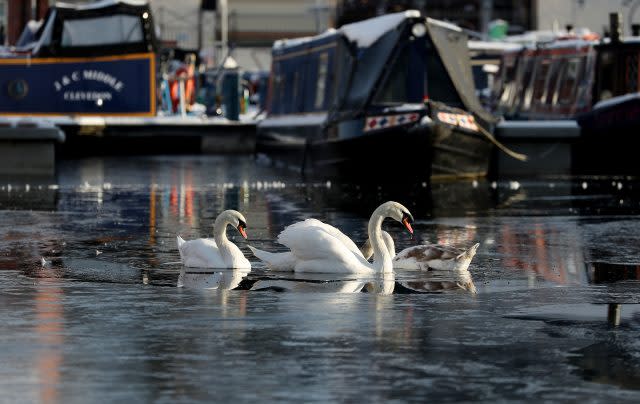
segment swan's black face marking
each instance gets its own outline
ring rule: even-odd
[[[241,235],[246,239],[248,238],[248,237],[245,230],[247,226],[245,222],[241,220],[239,220],[239,224],[238,224],[237,228]]]
[[[412,222],[413,224],[413,218],[411,214],[407,212],[403,212],[402,222],[410,233],[413,234],[413,230],[411,224]]]

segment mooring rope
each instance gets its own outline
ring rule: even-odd
[[[477,126],[482,134],[492,143],[501,150],[505,153],[511,157],[520,161],[526,162],[528,160],[528,156],[524,154],[516,152],[510,149],[495,138],[492,133],[487,130],[481,125],[476,122]]]

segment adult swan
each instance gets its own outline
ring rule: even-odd
[[[396,202],[390,201],[382,204],[373,212],[368,225],[368,234],[374,253],[374,260],[372,264],[368,262],[351,239],[334,227],[314,219],[310,219],[290,225],[282,231],[278,237],[278,242],[289,248],[290,252],[276,253],[271,253],[250,247],[256,257],[262,260],[272,269],[311,273],[350,273],[367,274],[391,272],[393,268],[391,255],[383,239],[381,226],[384,219],[390,217],[404,224],[409,232],[413,233],[411,226],[413,218],[407,208]]]
[[[214,223],[214,239],[199,239],[188,241],[183,240],[180,236],[177,236],[177,243],[183,265],[187,267],[210,268],[251,269],[250,263],[244,256],[238,247],[227,239],[226,232],[227,225],[231,225],[235,227],[245,239],[247,238],[246,229],[246,220],[240,212],[233,210],[226,210],[219,214]]]

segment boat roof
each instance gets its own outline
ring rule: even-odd
[[[148,6],[149,2],[148,0],[101,0],[90,3],[78,4],[73,3],[56,2],[55,7],[59,8],[63,8],[81,10],[91,10],[104,8],[118,5],[122,4],[124,5],[141,7],[142,6]]]
[[[273,50],[287,51],[291,48],[307,45],[313,42],[320,42],[326,39],[332,40],[337,36],[343,36],[350,42],[354,43],[360,48],[367,48],[371,46],[379,39],[387,33],[401,24],[407,19],[416,18],[421,18],[421,13],[416,10],[409,10],[401,12],[388,14],[362,21],[344,25],[338,29],[331,28],[324,32],[318,35],[289,39],[285,39],[274,41]]]
[[[613,97],[609,99],[603,100],[596,103],[593,108],[594,110],[604,108],[610,107],[628,101],[636,99],[640,99],[640,93],[635,92],[619,96]]]

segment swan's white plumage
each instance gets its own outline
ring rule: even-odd
[[[227,267],[221,255],[215,240],[211,239],[199,239],[187,241],[183,240],[180,236],[177,236],[178,247],[181,257],[184,266],[188,267],[209,268],[225,268]]]
[[[249,248],[255,256],[266,264],[269,269],[279,271],[294,271],[295,263],[296,262],[295,258],[290,251],[274,253],[261,250],[249,245]]]
[[[332,236],[335,240],[331,240],[340,243],[355,255],[361,257],[362,254],[353,241],[338,229],[317,219],[308,219],[292,224],[283,230],[278,237],[277,242],[291,248],[288,243],[295,244],[300,255],[304,259],[304,250],[310,250],[315,248],[315,241],[314,237]],[[269,269],[280,271],[296,271],[295,265],[300,260],[290,251],[275,253],[265,251],[249,246],[254,255],[266,264]],[[299,242],[295,240],[299,235],[305,233],[309,228],[310,235],[305,236],[305,242]],[[315,233],[319,229],[324,233]]]
[[[301,229],[314,227],[322,229],[323,231],[332,236],[344,245],[348,249],[355,254],[361,256],[362,254],[356,244],[351,239],[338,229],[335,227],[316,219],[306,219],[306,220],[292,224],[283,230],[278,237],[278,242],[285,245],[281,240],[282,237],[288,237],[294,233],[298,233]]]
[[[364,273],[373,272],[361,253],[355,254],[350,248],[356,245],[350,240],[345,244],[344,239],[333,234],[323,227],[313,226],[297,226],[293,225],[286,228],[278,237],[278,242],[288,247],[296,260],[294,267],[295,272],[335,272]]]

